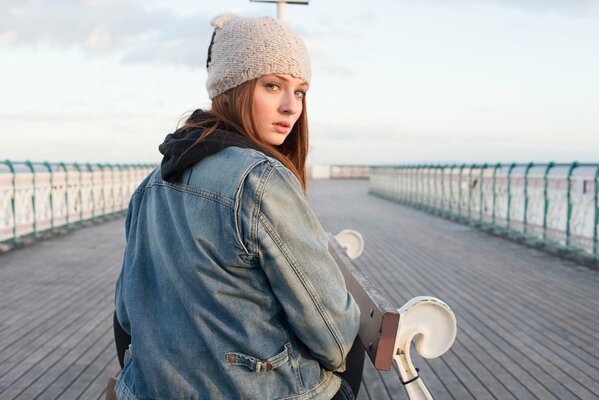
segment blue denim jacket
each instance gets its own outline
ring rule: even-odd
[[[339,388],[340,380],[332,371],[343,370],[345,358],[358,331],[360,309],[346,289],[342,275],[329,253],[325,233],[309,207],[297,178],[278,161],[253,149],[228,147],[186,169],[176,183],[162,180],[159,167],[145,179],[132,196],[126,219],[127,243],[122,270],[117,282],[115,298],[118,321],[133,339],[115,389],[119,399],[330,399]]]

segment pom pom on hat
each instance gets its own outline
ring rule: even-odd
[[[257,78],[263,75],[278,73],[291,75],[304,80],[309,85],[311,74],[309,57],[304,41],[286,25],[278,20],[270,17],[241,17],[231,14],[223,14],[212,19],[211,24],[215,29],[209,49],[207,66],[208,74],[206,85],[210,99],[249,80]]]
[[[211,26],[215,28],[221,28],[223,25],[232,20],[238,18],[236,15],[230,13],[226,13],[215,17],[211,20]]]

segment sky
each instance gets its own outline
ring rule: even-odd
[[[311,147],[309,157],[310,164],[371,164],[541,162],[599,162],[599,0],[311,0],[309,5],[287,5],[288,24],[305,39],[312,60],[312,81],[307,97]],[[276,15],[276,5],[239,0],[0,0],[0,159],[64,162],[159,163],[158,145],[193,109],[210,107],[205,87],[205,60],[212,31],[210,19],[228,11],[243,16]]]

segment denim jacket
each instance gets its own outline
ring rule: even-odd
[[[118,321],[133,338],[115,389],[119,399],[330,399],[339,388],[340,380],[332,371],[344,369],[344,360],[357,334],[359,322],[359,308],[346,289],[342,275],[329,253],[326,235],[309,207],[296,176],[275,159],[251,148],[227,147],[185,169],[175,182],[163,180],[160,166],[142,182],[132,196],[126,219],[126,247],[122,269],[116,285],[115,301]]]

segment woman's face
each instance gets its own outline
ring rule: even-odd
[[[302,100],[306,94],[308,87],[302,79],[296,78],[286,74],[272,74],[268,75],[264,75],[257,79],[253,99],[253,111],[258,135],[262,140],[271,145],[277,146],[282,144],[290,132],[302,111]]]

